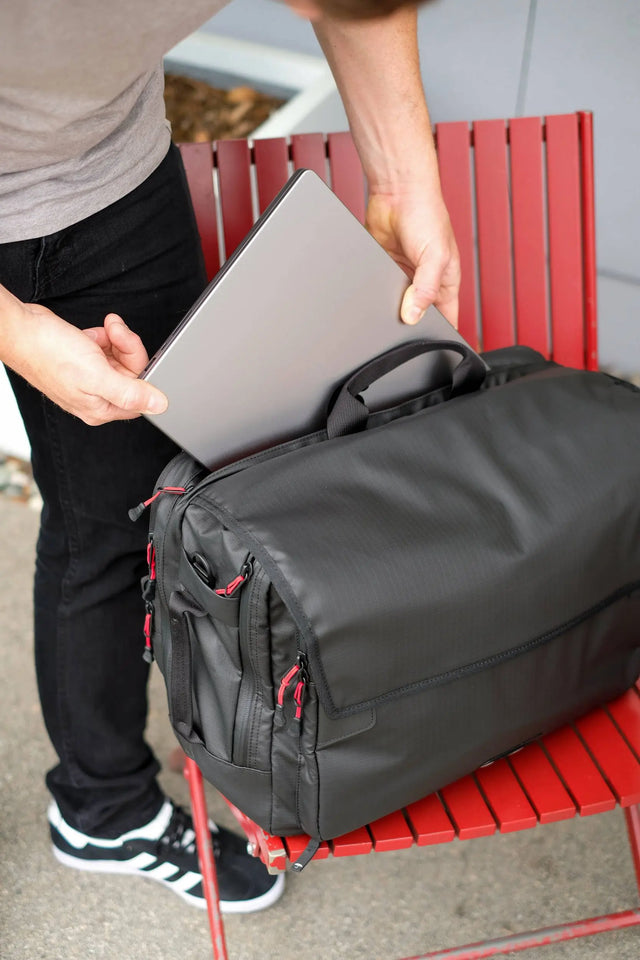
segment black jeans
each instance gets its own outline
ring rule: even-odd
[[[145,741],[147,665],[143,661],[143,611],[139,583],[145,567],[146,528],[144,518],[134,525],[128,518],[127,509],[149,496],[160,470],[176,452],[176,447],[144,418],[91,427],[60,409],[18,376],[8,371],[31,443],[34,475],[44,501],[37,551],[35,582],[35,645],[37,678],[45,722],[60,763],[47,774],[47,784],[67,822],[84,833],[111,838],[154,817],[163,800],[156,778],[159,766]],[[44,238],[0,245],[0,282],[23,301],[39,302],[79,328],[100,325],[108,312],[117,312],[141,337],[150,355],[158,348],[202,290],[206,282],[199,242],[179,154],[175,146],[145,183],[109,207],[82,222]]]

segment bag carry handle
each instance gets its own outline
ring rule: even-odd
[[[329,438],[342,436],[365,427],[370,411],[359,394],[380,378],[404,363],[422,354],[443,351],[453,351],[463,357],[451,374],[451,396],[457,396],[474,391],[480,387],[486,376],[486,366],[474,351],[467,345],[458,341],[417,339],[401,344],[377,356],[356,370],[344,383],[338,393],[327,420],[327,433]]]

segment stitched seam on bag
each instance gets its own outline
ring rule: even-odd
[[[281,456],[329,440],[325,428],[304,436],[285,441],[272,447],[247,456],[217,469],[201,481],[208,486],[253,466],[268,462]],[[404,418],[403,411],[422,399],[427,399],[426,405],[406,415],[410,416],[421,414],[433,408],[450,407],[452,403],[470,398],[475,393],[465,394],[447,399],[444,395],[448,388],[436,388],[426,394],[404,401],[394,406],[370,413],[371,428],[385,426],[393,420]],[[550,368],[570,375],[583,373],[587,371],[566,368],[549,360],[529,361],[525,363],[503,367],[489,368],[485,381],[477,392],[501,388],[540,370]],[[507,380],[500,381],[505,372],[511,373]],[[384,414],[398,414],[387,419]],[[434,402],[429,403],[427,398],[433,398]],[[443,399],[437,399],[441,394]]]
[[[440,686],[515,658],[541,646],[585,622],[593,616],[620,600],[630,596],[635,591],[640,589],[640,579],[626,585],[585,611],[542,635],[525,642],[516,647],[425,679],[408,684],[366,701],[340,709],[340,715],[346,715],[356,712],[371,704],[382,703],[396,698],[406,693],[430,687]]]
[[[321,683],[329,708],[327,712],[337,718],[345,717],[371,706],[384,703],[414,691],[442,685],[494,666],[528,652],[575,627],[609,606],[640,588],[640,579],[627,584],[586,610],[542,635],[510,649],[433,676],[396,688],[384,694],[344,707],[336,707],[318,648],[318,641],[313,627],[294,592],[267,548],[215,499],[208,490],[206,502],[202,504],[205,508],[213,506],[230,529],[240,531],[245,539],[256,548],[256,552],[267,558],[273,572],[266,570],[308,643],[315,651],[314,664],[320,673]],[[258,558],[265,568],[264,559]]]
[[[282,573],[276,561],[264,544],[252,534],[212,496],[211,492],[207,490],[207,500],[199,502],[206,511],[213,507],[218,516],[232,532],[240,533],[246,543],[251,546],[256,557],[266,571],[297,626],[309,646],[317,649],[317,639],[312,625],[292,588]],[[315,660],[331,711],[335,714],[337,710],[334,704],[322,662],[317,653]],[[198,495],[194,495],[192,502],[198,501]]]
[[[260,577],[260,582],[251,598],[249,651],[255,682],[255,694],[257,703],[252,714],[249,732],[249,741],[248,765],[253,767],[258,761],[259,751],[261,719],[264,709],[264,698],[262,688],[262,679],[258,666],[255,638],[257,630],[257,620],[259,607],[263,600],[262,591],[262,580],[267,574],[263,571],[258,571],[256,575]],[[249,763],[252,759],[255,763]]]

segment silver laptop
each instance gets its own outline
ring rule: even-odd
[[[432,307],[416,327],[404,325],[399,318],[401,299],[409,282],[407,276],[316,174],[305,169],[294,174],[140,376],[165,392],[170,402],[167,412],[150,420],[211,470],[275,444],[317,430],[326,423],[327,406],[336,388],[356,367],[385,350],[415,337],[463,341],[458,332]],[[451,351],[416,358],[378,381],[365,394],[370,409],[384,408],[447,382],[460,357]]]

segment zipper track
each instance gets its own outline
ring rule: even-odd
[[[243,697],[244,703],[237,703],[235,729],[242,732],[241,747],[236,755],[235,742],[233,751],[234,762],[242,766],[251,766],[255,758],[251,749],[257,714],[262,708],[262,694],[259,683],[257,682],[258,672],[256,668],[253,639],[254,629],[254,602],[266,574],[259,568],[254,574],[248,585],[244,589],[240,599],[239,638],[240,646],[243,656],[243,672],[247,682],[241,685],[239,697]],[[243,695],[243,685],[246,690]]]
[[[284,441],[272,447],[247,456],[217,469],[204,478],[202,483],[207,486],[252,467],[306,447],[328,440],[326,427],[306,435]],[[555,368],[558,375],[579,373],[584,372],[561,367],[553,362],[543,359],[539,361],[529,360],[511,367],[503,367],[489,368],[485,382],[478,391],[428,405],[414,412],[419,414],[427,410],[448,406],[453,402],[466,399],[480,393],[496,388],[501,388],[530,374],[546,368]],[[418,396],[400,403],[393,407],[371,413],[369,419],[372,428],[378,425],[387,425],[386,415],[394,412],[393,420],[402,419],[404,408],[410,412],[411,405],[422,397]],[[497,378],[508,369],[512,375],[502,383],[490,383],[492,374]],[[438,388],[422,396],[443,393],[445,388]]]
[[[620,600],[630,596],[640,588],[640,580],[627,584],[586,610],[549,631],[506,651],[466,664],[462,666],[404,686],[367,701],[344,708],[338,712],[340,716],[345,716],[371,705],[384,702],[421,688],[439,686],[497,665],[502,662],[515,658],[549,642],[566,632],[580,625]]]
[[[158,512],[163,509],[162,498],[156,504],[152,505],[152,513],[148,532],[153,536],[156,550],[156,563],[158,571],[164,570],[164,547],[175,510],[179,502],[186,507],[191,494],[201,481],[207,477],[202,476],[204,467],[198,466],[196,472],[193,468],[188,472],[184,482],[184,494],[172,497],[172,501],[166,508],[167,512],[160,524],[162,528],[162,535],[160,539],[156,540],[156,529],[158,525]],[[156,586],[159,596],[165,607],[168,608],[168,600],[164,588],[164,576],[157,577]],[[165,478],[171,476],[175,470],[172,460],[162,472],[156,484],[158,488],[164,485]]]

